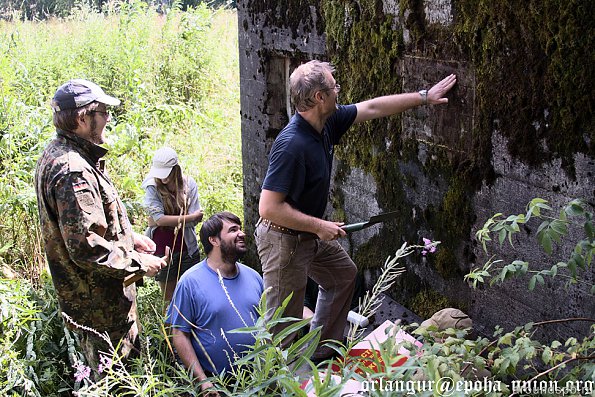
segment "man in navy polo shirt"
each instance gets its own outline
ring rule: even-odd
[[[456,84],[456,75],[450,75],[426,91],[385,96],[350,105],[337,105],[337,96],[340,89],[333,76],[334,68],[328,63],[314,60],[298,66],[290,77],[291,100],[297,111],[288,124],[276,138],[269,156],[269,168],[262,187],[259,206],[260,219],[256,229],[256,242],[262,266],[265,289],[272,287],[266,296],[270,316],[288,295],[294,294],[284,313],[286,317],[301,317],[308,275],[320,285],[318,299],[311,327],[322,326],[321,340],[342,340],[352,296],[357,267],[336,240],[346,234],[341,223],[322,219],[329,195],[333,149],[352,124],[395,114],[420,105],[448,103],[448,99],[443,96]],[[333,350],[319,346],[312,358],[318,362],[332,355]],[[286,324],[275,329],[278,333]],[[292,334],[285,343],[292,342]]]

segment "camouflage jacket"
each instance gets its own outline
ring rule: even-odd
[[[100,160],[108,151],[70,132],[58,130],[57,136],[45,149],[38,161],[35,175],[36,189],[42,234],[48,263],[62,311],[79,324],[110,334],[114,343],[127,332],[137,319],[135,286],[123,287],[124,278],[133,273],[143,273],[146,269],[139,255],[134,249],[133,232],[124,207],[112,183],[100,165]]]

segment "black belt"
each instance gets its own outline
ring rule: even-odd
[[[261,217],[257,223],[257,226],[261,224],[269,229],[285,234],[293,236],[298,237],[299,240],[304,241],[318,239],[317,235],[313,233],[299,231],[282,226],[275,223],[267,219],[262,218]]]

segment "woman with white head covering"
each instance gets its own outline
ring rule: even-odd
[[[151,168],[142,185],[145,190],[144,206],[149,215],[149,226],[146,233],[157,245],[155,255],[162,256],[167,253],[167,246],[171,251],[171,260],[168,267],[162,270],[155,278],[158,280],[166,301],[170,301],[179,277],[188,269],[200,261],[198,246],[195,227],[203,218],[203,212],[200,207],[197,184],[192,177],[183,175],[176,152],[167,146],[155,151]]]

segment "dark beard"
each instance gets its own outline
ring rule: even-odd
[[[91,142],[95,143],[96,144],[102,144],[104,143],[101,135],[101,131],[97,131],[97,124],[94,116],[91,120],[90,124],[91,132]]]
[[[221,246],[220,244],[221,257],[224,262],[228,264],[234,264],[246,253],[246,249],[241,250],[236,247],[235,243],[229,244],[222,241]]]

